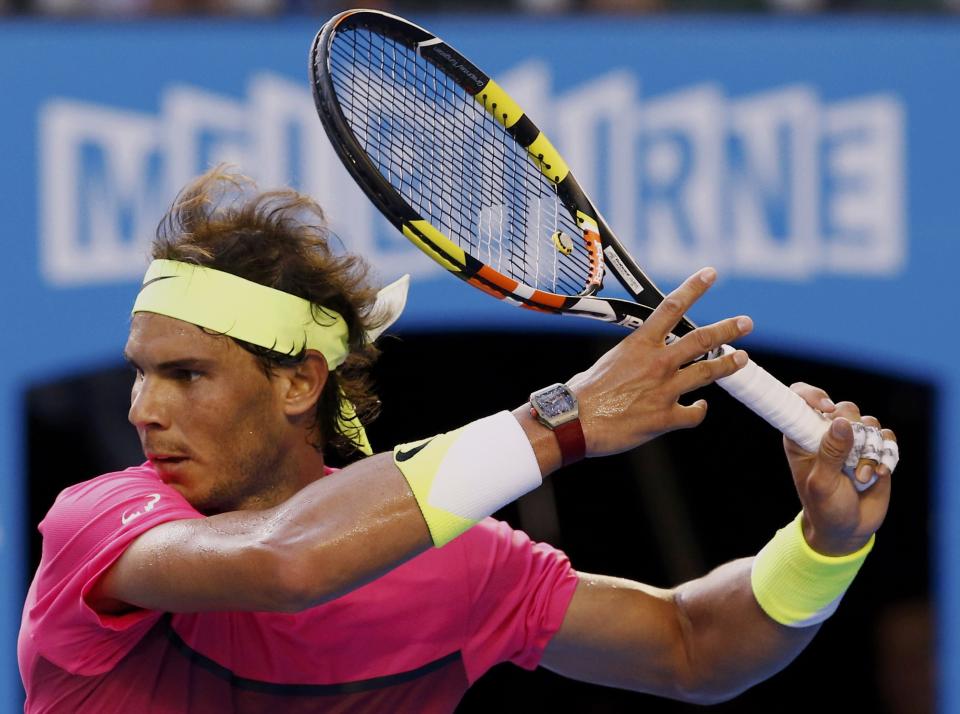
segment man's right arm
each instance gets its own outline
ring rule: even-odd
[[[381,453],[315,481],[278,506],[261,511],[239,511],[198,519],[172,521],[156,526],[138,537],[100,580],[87,601],[100,612],[115,612],[135,607],[173,612],[226,610],[298,611],[338,596],[376,578],[431,546],[430,534],[408,484],[393,463],[391,453]]]
[[[266,511],[243,511],[160,525],[139,536],[101,579],[87,600],[100,611],[117,611],[131,606],[164,611],[243,610],[297,611],[341,595],[372,580],[432,546],[431,536],[417,501],[389,452],[367,458],[311,484],[283,503]],[[688,279],[663,302],[648,321],[569,383],[578,396],[588,456],[600,456],[630,449],[669,431],[698,425],[706,415],[706,402],[685,406],[678,403],[682,395],[736,371],[746,360],[742,352],[689,364],[697,356],[748,333],[750,320],[730,319],[701,328],[668,346],[664,340],[682,316],[709,287],[715,274],[705,269]],[[543,476],[559,468],[560,457],[555,435],[531,416],[527,404],[513,412],[532,447]]]

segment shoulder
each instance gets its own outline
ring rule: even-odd
[[[468,677],[471,682],[496,663],[510,661],[528,669],[536,666],[548,641],[560,627],[576,586],[577,576],[564,552],[548,544],[536,542],[526,533],[500,521],[486,519],[451,544],[461,543],[468,575],[470,611],[463,651]]]
[[[65,503],[71,503],[93,501],[101,501],[109,498],[119,489],[134,487],[150,484],[165,486],[156,472],[148,462],[137,466],[132,466],[120,471],[103,474],[91,479],[70,486],[60,492],[55,501],[54,508]]]
[[[160,521],[200,516],[177,491],[163,483],[148,463],[116,472],[109,473],[69,487],[61,492],[39,526],[44,539],[44,553],[51,554],[58,552],[69,543],[91,547],[104,536],[124,530],[142,531],[141,524],[151,523],[155,525]]]
[[[514,528],[506,522],[490,518],[485,518],[455,541],[468,554],[474,557],[486,552],[490,557],[499,558],[526,557],[567,562],[567,556],[560,550],[549,544],[535,541],[525,532]]]
[[[543,587],[549,588],[574,574],[568,558],[564,552],[548,544],[535,541],[523,531],[512,527],[507,523],[490,518],[486,518],[451,544],[460,548],[474,602],[481,597],[497,599],[505,597],[509,593],[512,598]]]
[[[74,508],[83,508],[92,509],[109,507],[117,502],[122,501],[133,493],[139,494],[148,491],[154,491],[183,500],[175,490],[163,483],[157,473],[148,462],[138,466],[133,466],[121,471],[106,473],[86,481],[72,485],[60,492],[48,514],[70,513]]]

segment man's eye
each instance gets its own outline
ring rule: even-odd
[[[175,375],[178,380],[192,382],[203,376],[203,373],[195,370],[180,369],[176,371]]]

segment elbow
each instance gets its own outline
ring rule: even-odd
[[[743,692],[746,688],[731,690],[724,690],[716,689],[705,683],[694,683],[678,687],[673,698],[677,699],[686,703],[705,706],[714,705],[729,701]]]
[[[270,592],[269,610],[291,613],[299,612],[339,597],[365,582],[358,572],[356,567],[343,557],[336,547],[325,547],[310,539],[266,538],[258,542],[257,547],[261,553],[261,570],[255,575]]]
[[[735,698],[748,689],[750,685],[740,686],[728,681],[719,681],[714,673],[703,673],[691,668],[685,668],[674,681],[667,696],[686,703],[705,706],[720,704]]]
[[[735,698],[760,680],[751,680],[734,671],[722,661],[718,661],[703,652],[701,637],[696,636],[696,628],[687,610],[682,595],[675,593],[673,600],[677,631],[677,638],[670,697],[687,703],[706,706],[719,704]]]
[[[266,566],[261,576],[267,585],[272,590],[270,610],[289,613],[300,612],[337,597],[344,589],[338,579],[323,568],[318,568],[310,558],[294,549],[271,549]]]
[[[241,589],[228,598],[235,603],[235,609],[247,611],[280,612],[299,612],[302,608],[307,596],[302,575],[297,572],[296,566],[288,556],[258,540],[248,541],[234,549],[235,564],[231,571],[232,587]]]
[[[273,554],[268,565],[265,569],[262,576],[271,592],[269,610],[279,612],[294,613],[303,611],[323,600],[322,595],[314,590],[303,566],[296,559],[283,555]]]

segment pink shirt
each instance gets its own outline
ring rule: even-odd
[[[39,528],[44,536],[42,561],[27,596],[18,645],[19,666],[27,693],[26,712],[166,713],[261,712],[452,712],[468,686],[495,664],[507,660],[529,669],[535,668],[549,639],[559,629],[577,581],[565,555],[489,518],[442,549],[433,549],[339,599],[296,614],[247,612],[176,614],[142,610],[120,616],[99,615],[84,600],[97,580],[139,534],[165,521],[202,517],[174,490],[164,485],[149,464],[77,484],[62,492]]]

